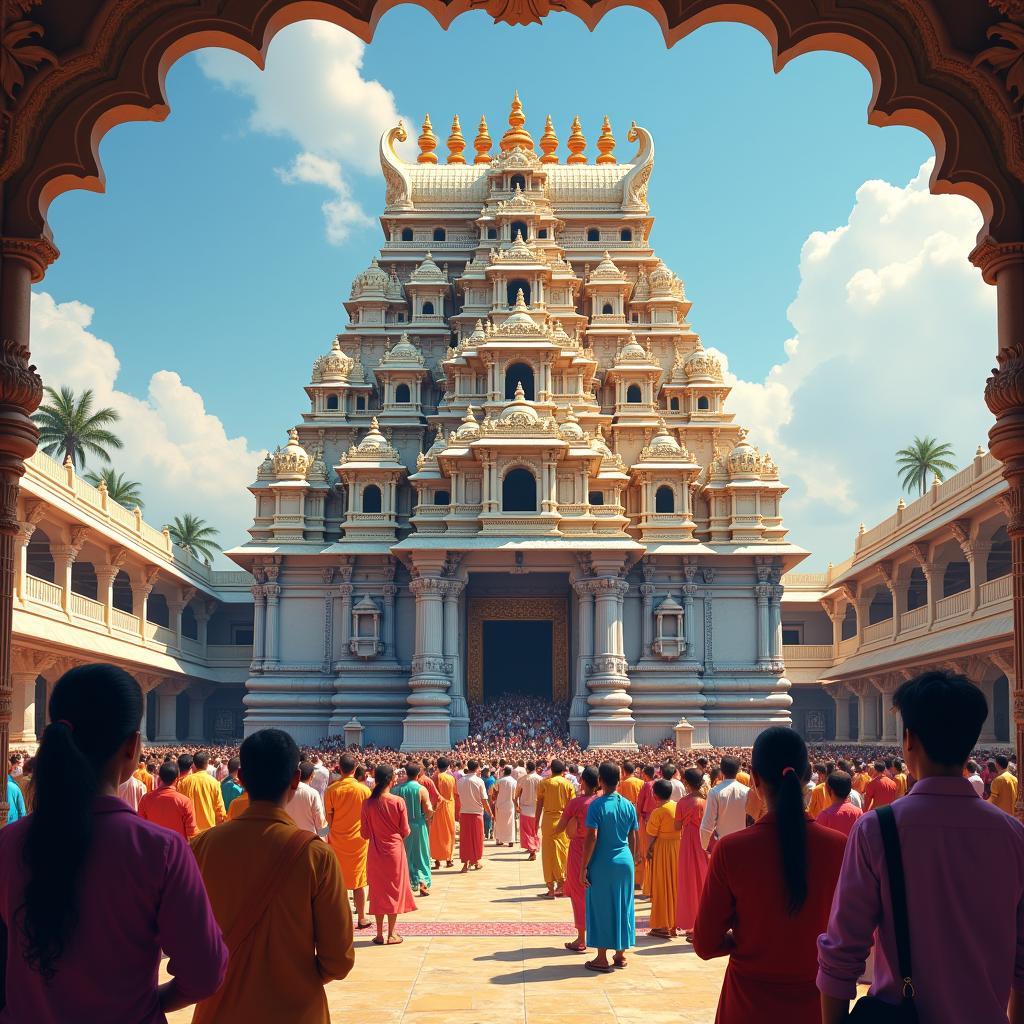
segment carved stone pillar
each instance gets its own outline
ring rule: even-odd
[[[279,656],[279,602],[281,587],[278,583],[269,583],[263,588],[266,596],[266,617],[264,659],[264,667],[270,669],[277,667]]]
[[[420,575],[410,582],[410,589],[416,599],[415,651],[410,678],[409,710],[403,724],[403,750],[448,749],[450,745],[450,682],[448,666],[443,653],[443,595],[449,581],[437,576]]]
[[[155,696],[156,710],[156,719],[154,743],[177,743],[177,705],[181,687],[172,685],[168,687],[164,686],[157,691]],[[191,739],[191,728],[189,734]]]
[[[201,648],[203,656],[205,657],[208,643],[208,623],[215,610],[216,602],[201,598],[196,603],[193,610],[197,625],[197,641]]]
[[[682,592],[684,615],[684,633],[686,646],[685,661],[695,661],[694,610],[694,600],[698,592],[698,586],[694,583],[688,582],[683,585]],[[693,578],[688,574],[687,579]]]
[[[204,742],[205,736],[205,723],[204,719],[205,701],[207,694],[205,687],[192,687],[187,691],[188,703],[188,723],[186,739],[191,742]]]
[[[594,670],[589,679],[589,730],[591,746],[635,748],[635,743],[627,663],[621,648],[621,623],[624,597],[628,591],[628,583],[617,576],[601,576],[594,580],[596,602],[595,617],[595,653],[593,661]]]
[[[24,462],[36,451],[38,432],[31,416],[42,399],[42,381],[29,362],[29,336],[31,284],[42,280],[46,268],[58,255],[56,248],[45,238],[0,238],[0,401],[0,761],[7,765],[11,714],[11,654],[16,537],[19,531],[17,508],[19,482],[24,470]],[[6,789],[0,795],[0,825],[7,820]]]
[[[591,667],[594,650],[594,600],[593,581],[588,579],[575,579],[572,584],[577,595],[578,635],[577,668],[572,702],[569,715],[570,729],[574,738],[581,742],[587,742],[588,693],[587,680]]]
[[[650,656],[654,637],[653,599],[656,588],[648,582],[639,587],[642,597],[642,610],[641,614],[642,634],[642,643],[641,658],[646,658]]]
[[[10,740],[15,743],[34,743],[36,739],[36,713],[35,702],[37,673],[29,671],[27,672],[12,672],[12,718],[10,726]]]
[[[851,740],[850,731],[850,707],[849,692],[840,684],[832,684],[825,689],[835,704],[835,720],[836,724],[835,733],[836,742],[847,742]]]
[[[51,552],[54,562],[54,581],[61,589],[61,597],[62,609],[65,615],[70,616],[72,567],[78,552],[72,545],[51,545]]]
[[[185,602],[178,600],[168,601],[170,630],[175,634],[175,648],[180,651],[182,646],[181,642],[182,638],[182,613],[185,606]]]
[[[98,598],[104,606],[104,622],[108,631],[112,628],[113,595],[113,583],[119,571],[119,566],[107,564],[94,566],[97,583]]]
[[[469,715],[465,694],[465,688],[460,646],[459,613],[459,598],[466,584],[462,581],[450,578],[447,582],[443,595],[443,607],[444,659],[451,665],[450,718],[468,721]]]
[[[388,583],[383,588],[382,638],[384,647],[384,658],[394,660],[397,656],[395,648],[395,599],[397,592],[397,587],[392,583]]]
[[[257,583],[251,586],[254,602],[253,650],[251,666],[251,671],[259,671],[262,667],[265,649],[266,597],[264,585]]]
[[[770,621],[769,602],[771,594],[771,585],[766,583],[755,584],[755,593],[757,605],[757,665],[767,665],[770,659]]]
[[[780,661],[782,657],[782,619],[781,602],[784,592],[784,587],[777,583],[772,585],[771,589],[769,609],[769,626],[770,630],[769,649],[769,655],[772,661]]]
[[[997,366],[986,383],[985,400],[996,419],[989,435],[991,453],[1003,463],[1003,474],[1008,484],[1008,491],[1000,500],[1008,519],[1007,530],[1011,543],[1013,587],[1013,647],[1014,655],[1013,706],[1018,763],[1024,751],[1024,692],[1021,688],[1024,677],[1024,241],[1001,242],[987,236],[971,254],[972,262],[981,269],[985,281],[997,288],[998,340]],[[1020,787],[1016,809],[1018,818],[1024,818],[1024,787]]]
[[[341,658],[346,661],[350,656],[350,642],[352,634],[352,603],[353,587],[348,581],[339,585],[338,591],[341,597]]]
[[[891,711],[891,698],[897,687],[896,683],[888,679],[873,678],[872,681],[881,698],[881,710],[879,726],[879,734],[882,742],[888,744],[895,745],[899,742],[897,717]]]

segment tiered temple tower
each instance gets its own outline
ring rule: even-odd
[[[410,165],[393,148],[407,136],[401,124],[384,134],[379,149],[386,190],[381,254],[353,281],[343,330],[313,365],[306,411],[283,447],[266,457],[251,488],[257,506],[250,541],[229,554],[255,575],[256,639],[247,697],[246,729],[278,724],[307,742],[331,733],[411,749],[443,749],[467,733],[469,704],[510,688],[570,700],[572,734],[593,746],[626,748],[679,733],[699,744],[746,744],[767,724],[789,722],[789,699],[781,655],[780,576],[805,554],[785,541],[778,469],[728,414],[722,368],[690,326],[683,282],[653,253],[648,195],[655,148],[650,133],[634,123],[626,137],[639,148],[629,162],[619,163],[610,123],[603,124],[591,164],[579,119],[573,120],[564,163],[550,117],[536,151],[518,95],[496,148],[482,118],[470,158],[456,118],[443,164],[428,117],[419,136],[419,159]]]

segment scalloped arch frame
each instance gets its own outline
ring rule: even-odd
[[[469,9],[484,7],[499,20],[541,20],[553,7],[573,13],[592,29],[610,9],[634,5],[655,17],[669,46],[701,26],[716,22],[738,22],[757,29],[770,42],[776,72],[800,54],[816,50],[840,52],[857,59],[870,73],[874,86],[867,119],[874,125],[900,124],[921,130],[933,144],[937,157],[931,184],[932,192],[964,195],[976,203],[985,217],[981,235],[999,243],[1024,238],[1024,127],[1016,99],[995,72],[952,43],[948,0],[852,0],[840,8],[838,0],[644,0],[628,5],[617,0],[522,0],[514,6],[506,0],[417,0],[444,27]],[[167,71],[182,55],[209,46],[232,48],[262,67],[270,41],[283,27],[313,18],[337,24],[369,43],[380,18],[400,0],[198,0],[186,6],[179,0],[93,0],[92,20],[81,44],[56,55],[56,62],[32,73],[10,112],[0,163],[0,181],[4,182],[4,235],[31,238],[46,234],[46,210],[56,196],[75,187],[101,191],[105,185],[97,148],[104,134],[121,122],[164,119],[169,111],[164,85]],[[990,23],[1000,17],[981,0],[958,0]],[[52,27],[61,14],[46,18]]]

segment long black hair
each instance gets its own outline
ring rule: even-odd
[[[375,785],[368,799],[378,799],[392,781],[395,773],[393,767],[387,764],[378,764],[374,770],[374,777]]]
[[[78,922],[80,877],[92,850],[94,802],[107,764],[121,746],[139,729],[144,706],[140,686],[128,672],[109,664],[92,664],[68,670],[56,683],[49,702],[50,723],[43,734],[35,760],[34,785],[34,810],[29,820],[23,851],[26,876],[24,899],[19,911],[24,954],[29,966],[50,980]]]
[[[755,740],[752,753],[752,767],[766,792],[768,802],[774,813],[788,913],[795,916],[803,906],[807,896],[807,822],[803,800],[804,782],[809,766],[806,746],[802,738],[790,728],[771,727],[762,732]]]

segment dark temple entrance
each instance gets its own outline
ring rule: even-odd
[[[550,700],[552,695],[552,649],[553,623],[549,620],[492,620],[483,622],[483,697],[486,702],[508,692],[533,695]]]

